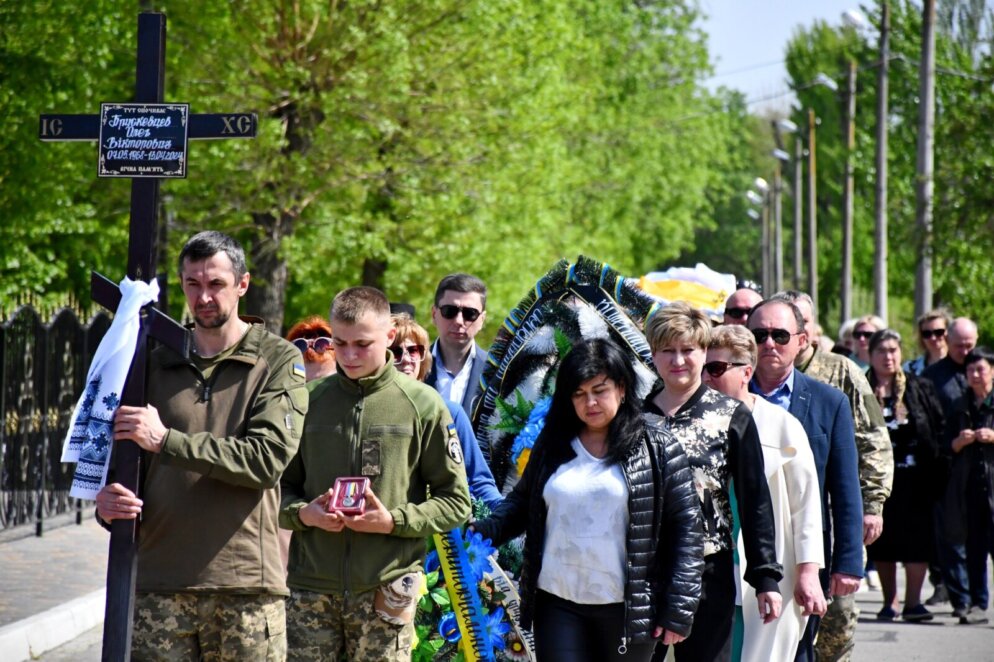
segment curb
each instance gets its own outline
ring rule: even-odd
[[[106,589],[101,589],[25,619],[0,627],[0,660],[7,662],[19,662],[35,658],[75,638],[103,622]]]

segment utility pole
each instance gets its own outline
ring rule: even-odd
[[[763,194],[764,199],[761,222],[762,226],[762,284],[764,297],[768,297],[772,294],[771,269],[771,240],[770,223],[771,211],[770,213],[772,192],[768,191]]]
[[[841,295],[840,324],[852,317],[853,251],[854,178],[853,169],[853,154],[855,146],[856,65],[855,60],[850,60],[848,66],[845,114],[843,127],[846,147],[844,171],[842,234],[843,238],[843,253],[841,277]]]
[[[802,141],[799,134],[795,139],[793,188],[792,192],[794,207],[793,246],[793,286],[795,290],[802,290],[802,236],[803,214],[802,166],[803,152]]]
[[[880,61],[878,71],[875,163],[876,167],[875,198],[875,234],[874,277],[875,311],[877,316],[884,320],[888,320],[888,221],[887,215],[888,183],[888,130],[887,126],[888,98],[889,38],[890,22],[889,1],[883,0],[882,7],[879,48]]]
[[[782,165],[780,160],[776,159],[774,175],[773,194],[773,248],[774,252],[773,269],[773,291],[777,292],[783,290],[783,239],[782,206],[783,189],[782,178]]]
[[[919,244],[915,291],[915,316],[919,316],[932,307],[933,195],[933,170],[934,156],[933,149],[935,110],[935,0],[925,0],[923,5],[922,50],[920,71],[919,114],[916,177],[916,224]]]
[[[814,109],[808,108],[808,183],[807,189],[808,203],[808,243],[807,247],[808,255],[808,268],[807,291],[812,298],[815,315],[819,315],[818,300],[817,236],[816,166],[816,119]]]

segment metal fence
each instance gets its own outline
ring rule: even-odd
[[[91,358],[110,323],[111,317],[103,312],[84,322],[72,309],[60,309],[46,323],[33,307],[22,306],[0,324],[0,349],[2,356],[0,379],[0,410],[3,414],[0,429],[0,533],[34,523],[37,536],[42,534],[44,520],[82,510],[80,501],[68,497],[74,465],[60,462],[62,446],[74,407],[82,389]]]

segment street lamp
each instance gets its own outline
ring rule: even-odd
[[[761,279],[764,293],[769,293],[771,288],[770,257],[769,198],[770,187],[764,178],[758,177],[753,181],[753,188],[746,192],[746,196],[750,203],[761,209],[757,211],[755,208],[751,208],[746,212],[752,218],[761,222],[761,254],[762,258]]]
[[[790,155],[784,148],[782,133],[797,133],[797,125],[786,119],[771,121],[776,148],[771,151],[771,155],[776,159],[774,174],[773,197],[774,231],[774,288],[777,292],[783,289],[783,242],[782,219],[782,170],[783,164],[789,163],[791,159]],[[800,166],[799,162],[795,162],[795,188],[793,192],[795,200],[800,195],[798,183],[799,178],[797,170]],[[800,220],[795,216],[795,233],[798,232]],[[797,208],[795,204],[795,213]]]

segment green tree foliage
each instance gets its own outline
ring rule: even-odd
[[[994,171],[994,126],[991,122],[990,93],[994,71],[985,50],[991,39],[990,11],[982,1],[941,2],[936,33],[936,86],[934,240],[934,286],[936,302],[982,322],[994,313],[994,305],[984,293],[994,274],[989,254],[994,241],[990,181]],[[855,173],[854,279],[857,290],[872,291],[875,120],[878,52],[875,32],[862,36],[852,30],[818,23],[799,31],[787,46],[787,66],[801,106],[794,119],[801,125],[806,108],[813,107],[822,120],[818,135],[819,212],[822,302],[837,300],[841,254],[841,190],[844,147],[841,123],[841,98],[822,87],[809,85],[820,71],[832,75],[843,90],[846,61],[854,57],[858,67]],[[889,81],[889,290],[894,311],[891,323],[910,329],[915,270],[920,234],[915,224],[916,202],[915,193],[922,8],[915,2],[891,0],[891,61]],[[880,4],[864,8],[873,25],[879,25]]]
[[[710,212],[705,192],[719,177],[729,139],[716,101],[699,86],[709,60],[693,0],[574,3],[561,0],[400,0],[396,1],[236,0],[227,4],[178,0],[152,3],[169,14],[167,100],[190,102],[193,112],[252,111],[259,114],[259,138],[252,140],[192,144],[188,179],[163,185],[171,255],[189,233],[208,226],[233,232],[249,246],[253,278],[248,310],[267,317],[274,328],[307,314],[325,311],[334,292],[360,282],[384,287],[391,299],[415,302],[424,320],[434,285],[443,274],[461,269],[481,275],[491,286],[491,329],[555,259],[584,252],[633,274],[668,263],[694,242],[694,227]],[[52,94],[75,94],[71,107],[59,102],[56,111],[94,112],[98,100],[126,98],[133,69],[133,14],[86,2],[58,21],[59,38],[76,40],[79,50],[57,53],[66,63],[63,77],[50,83]],[[122,187],[110,205],[109,183],[92,179],[93,145],[62,146],[59,195],[35,195],[26,176],[16,182],[20,204],[3,203],[4,217],[49,235],[59,204],[73,219],[84,215],[121,242],[126,212]],[[7,38],[0,77],[6,77],[15,60],[40,51],[33,28],[53,18],[6,5]],[[1,108],[28,127],[4,149],[4,178],[50,147],[32,144],[35,117],[47,103],[12,105]],[[82,265],[123,259],[103,248],[73,253]],[[37,74],[21,76],[9,97],[37,96]],[[22,271],[30,282],[40,268],[63,269],[63,250]],[[82,282],[48,279],[40,289],[80,291]],[[109,44],[115,50],[97,73],[93,53]],[[0,257],[10,264],[8,244],[0,247]]]

